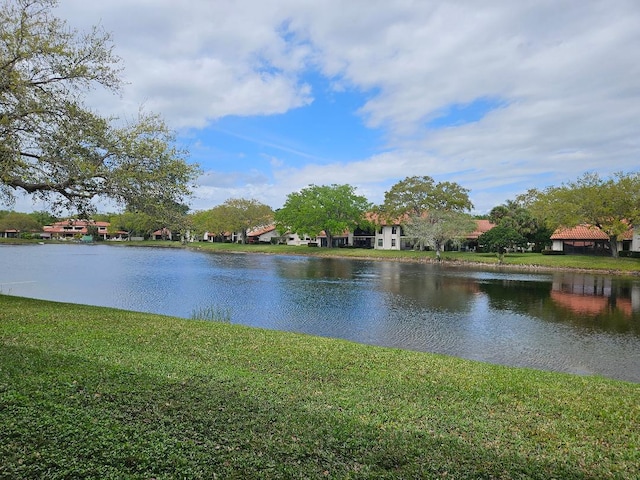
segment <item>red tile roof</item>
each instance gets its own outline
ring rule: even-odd
[[[485,219],[477,219],[475,221],[477,226],[475,230],[467,236],[467,239],[476,239],[482,234],[492,229],[495,225],[495,224]]]
[[[633,240],[634,231],[635,230],[631,228],[621,235],[621,239],[624,240]]]
[[[551,240],[609,240],[609,236],[607,235],[598,228],[590,225],[580,225],[572,228],[558,228],[551,236]]]
[[[247,234],[248,237],[259,236],[272,231],[276,229],[275,225],[271,225],[269,226],[265,226],[249,232]]]
[[[100,221],[78,220],[71,219],[71,220],[56,222],[51,225],[44,226],[43,231],[47,233],[68,234],[84,234],[88,233],[87,226],[105,227],[104,228],[111,226],[109,222]],[[105,233],[101,229],[101,234]]]

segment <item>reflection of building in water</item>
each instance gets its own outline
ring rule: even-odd
[[[578,314],[594,315],[609,310],[617,309],[629,317],[635,312],[640,312],[640,286],[634,283],[623,287],[615,287],[612,278],[580,274],[564,274],[554,276],[552,284],[551,298],[558,304]]]

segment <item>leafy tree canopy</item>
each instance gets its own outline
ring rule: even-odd
[[[640,172],[627,173],[619,172],[608,178],[602,178],[596,173],[586,173],[575,181],[564,184],[558,187],[550,187],[543,191],[533,191],[529,194],[533,196],[532,209],[540,218],[544,218],[550,228],[565,227],[573,227],[580,224],[587,224],[598,227],[609,236],[611,252],[616,257],[618,252],[617,241],[633,225],[640,225]]]
[[[392,186],[390,190],[386,192],[384,202],[381,208],[383,215],[388,221],[406,216],[420,216],[430,211],[442,211],[465,212],[474,207],[468,196],[469,191],[458,184],[453,182],[441,182],[437,183],[430,176],[414,176],[408,177]]]
[[[136,236],[145,237],[152,233],[157,228],[157,223],[149,214],[142,212],[133,212],[125,211],[124,213],[116,215],[110,216],[111,230],[114,232],[121,230],[128,232],[130,238]]]
[[[141,113],[135,121],[119,122],[114,118],[104,118],[83,105],[83,97],[96,86],[116,93],[121,85],[119,59],[113,54],[110,36],[96,27],[87,33],[78,33],[52,14],[57,0],[4,0],[0,5],[0,199],[9,205],[14,201],[16,192],[26,192],[51,203],[53,208],[63,207],[84,212],[93,211],[92,199],[101,196],[138,210],[144,205],[169,201],[176,202],[190,193],[191,184],[198,173],[198,167],[186,163],[186,152],[175,147],[173,134],[158,115]]]
[[[478,237],[478,244],[491,251],[497,253],[502,263],[505,251],[509,248],[514,248],[524,246],[527,244],[526,238],[522,235],[514,227],[504,224],[499,224]]]
[[[13,230],[17,230],[21,232],[35,232],[42,231],[42,225],[34,218],[30,214],[15,212],[8,212],[5,214],[0,216],[0,231]]]
[[[459,242],[463,240],[470,233],[476,228],[476,224],[472,216],[461,212],[440,210],[433,210],[429,213],[420,216],[416,215],[411,215],[403,227],[405,235],[411,238],[417,239],[421,243],[433,247],[436,251],[437,258],[440,259],[442,248],[448,241]]]
[[[514,200],[508,200],[505,204],[494,207],[490,212],[488,218],[493,223],[514,229],[530,243],[535,244],[535,248],[539,250],[542,246],[550,242],[550,237],[553,231],[546,226],[544,222],[534,216],[531,210],[525,206],[521,199]]]
[[[57,217],[46,211],[43,210],[39,211],[35,211],[28,214],[41,225],[49,225],[58,221]]]
[[[327,237],[327,245],[331,248],[334,235],[348,230],[353,231],[363,218],[365,212],[370,209],[371,205],[365,197],[356,195],[353,186],[332,184],[319,186],[311,185],[298,192],[289,194],[283,207],[275,213],[275,219],[278,230],[282,232],[289,230],[299,234],[317,235],[324,231]]]

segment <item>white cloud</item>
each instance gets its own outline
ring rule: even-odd
[[[456,181],[471,190],[478,210],[485,210],[544,180],[546,185],[573,179],[588,169],[606,174],[616,171],[637,169],[640,150],[638,135],[640,128],[640,3],[634,0],[536,1],[435,1],[339,0],[222,1],[115,0],[108,2],[63,1],[59,9],[72,25],[84,26],[101,22],[106,30],[113,31],[116,51],[124,58],[128,85],[120,108],[136,109],[140,103],[163,114],[174,127],[206,128],[209,121],[229,115],[271,115],[309,104],[315,95],[304,75],[313,70],[327,76],[336,89],[354,89],[369,95],[357,112],[368,126],[382,128],[386,135],[385,151],[350,163],[324,165],[311,157],[295,165],[281,157],[272,163],[274,182],[245,179],[245,190],[224,182],[201,189],[200,195],[225,199],[245,191],[281,203],[288,193],[311,183],[352,183],[380,200],[388,183],[408,175],[427,175]],[[480,98],[496,98],[501,104],[477,122],[431,130],[425,124],[453,104],[466,104]]]

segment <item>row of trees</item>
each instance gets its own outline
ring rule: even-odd
[[[401,224],[406,236],[415,240],[419,248],[430,247],[435,249],[438,258],[446,242],[461,241],[477,227],[474,218],[469,213],[473,207],[468,190],[453,182],[436,182],[430,176],[412,176],[396,183],[386,192],[382,206],[374,206],[361,196],[349,185],[311,186],[288,195],[283,207],[274,212],[268,207],[254,200],[231,200],[216,208],[195,214],[193,223],[208,231],[241,230],[245,239],[247,229],[264,225],[274,220],[279,230],[313,235],[325,231],[330,246],[333,235],[358,228],[369,231],[380,224]],[[550,236],[556,228],[587,224],[598,228],[609,236],[611,254],[618,256],[618,240],[634,225],[640,225],[640,172],[624,173],[620,172],[609,178],[602,178],[596,173],[587,173],[572,182],[542,190],[531,190],[492,209],[487,218],[496,225],[477,239],[482,246],[501,255],[508,248],[529,247],[539,250],[550,243]]]
[[[168,228],[185,236],[189,232],[194,238],[206,232],[220,233],[228,231],[238,232],[242,241],[246,241],[248,230],[275,223],[279,231],[315,235],[324,230],[330,247],[334,235],[358,229],[372,231],[381,224],[401,224],[406,236],[415,240],[418,248],[432,247],[439,257],[445,243],[461,241],[477,227],[469,212],[473,208],[468,190],[453,182],[436,182],[429,176],[412,176],[396,183],[385,193],[384,202],[378,206],[373,205],[350,185],[311,185],[288,195],[283,207],[274,212],[270,207],[254,199],[231,199],[209,210],[189,214],[187,206],[180,203],[166,204],[154,214],[129,210],[121,214],[101,215],[93,218],[111,221],[113,230],[126,230],[133,236],[145,236],[161,228]],[[479,238],[479,243],[489,250],[503,253],[506,249],[530,246],[540,250],[547,244],[553,231],[560,226],[569,227],[588,223],[609,235],[611,255],[618,256],[618,239],[634,225],[640,225],[640,173],[634,172],[605,178],[593,173],[586,174],[572,182],[542,190],[532,190],[492,209],[487,218],[497,225]],[[22,214],[0,211],[0,230],[14,229],[28,231],[55,219],[45,212]]]

